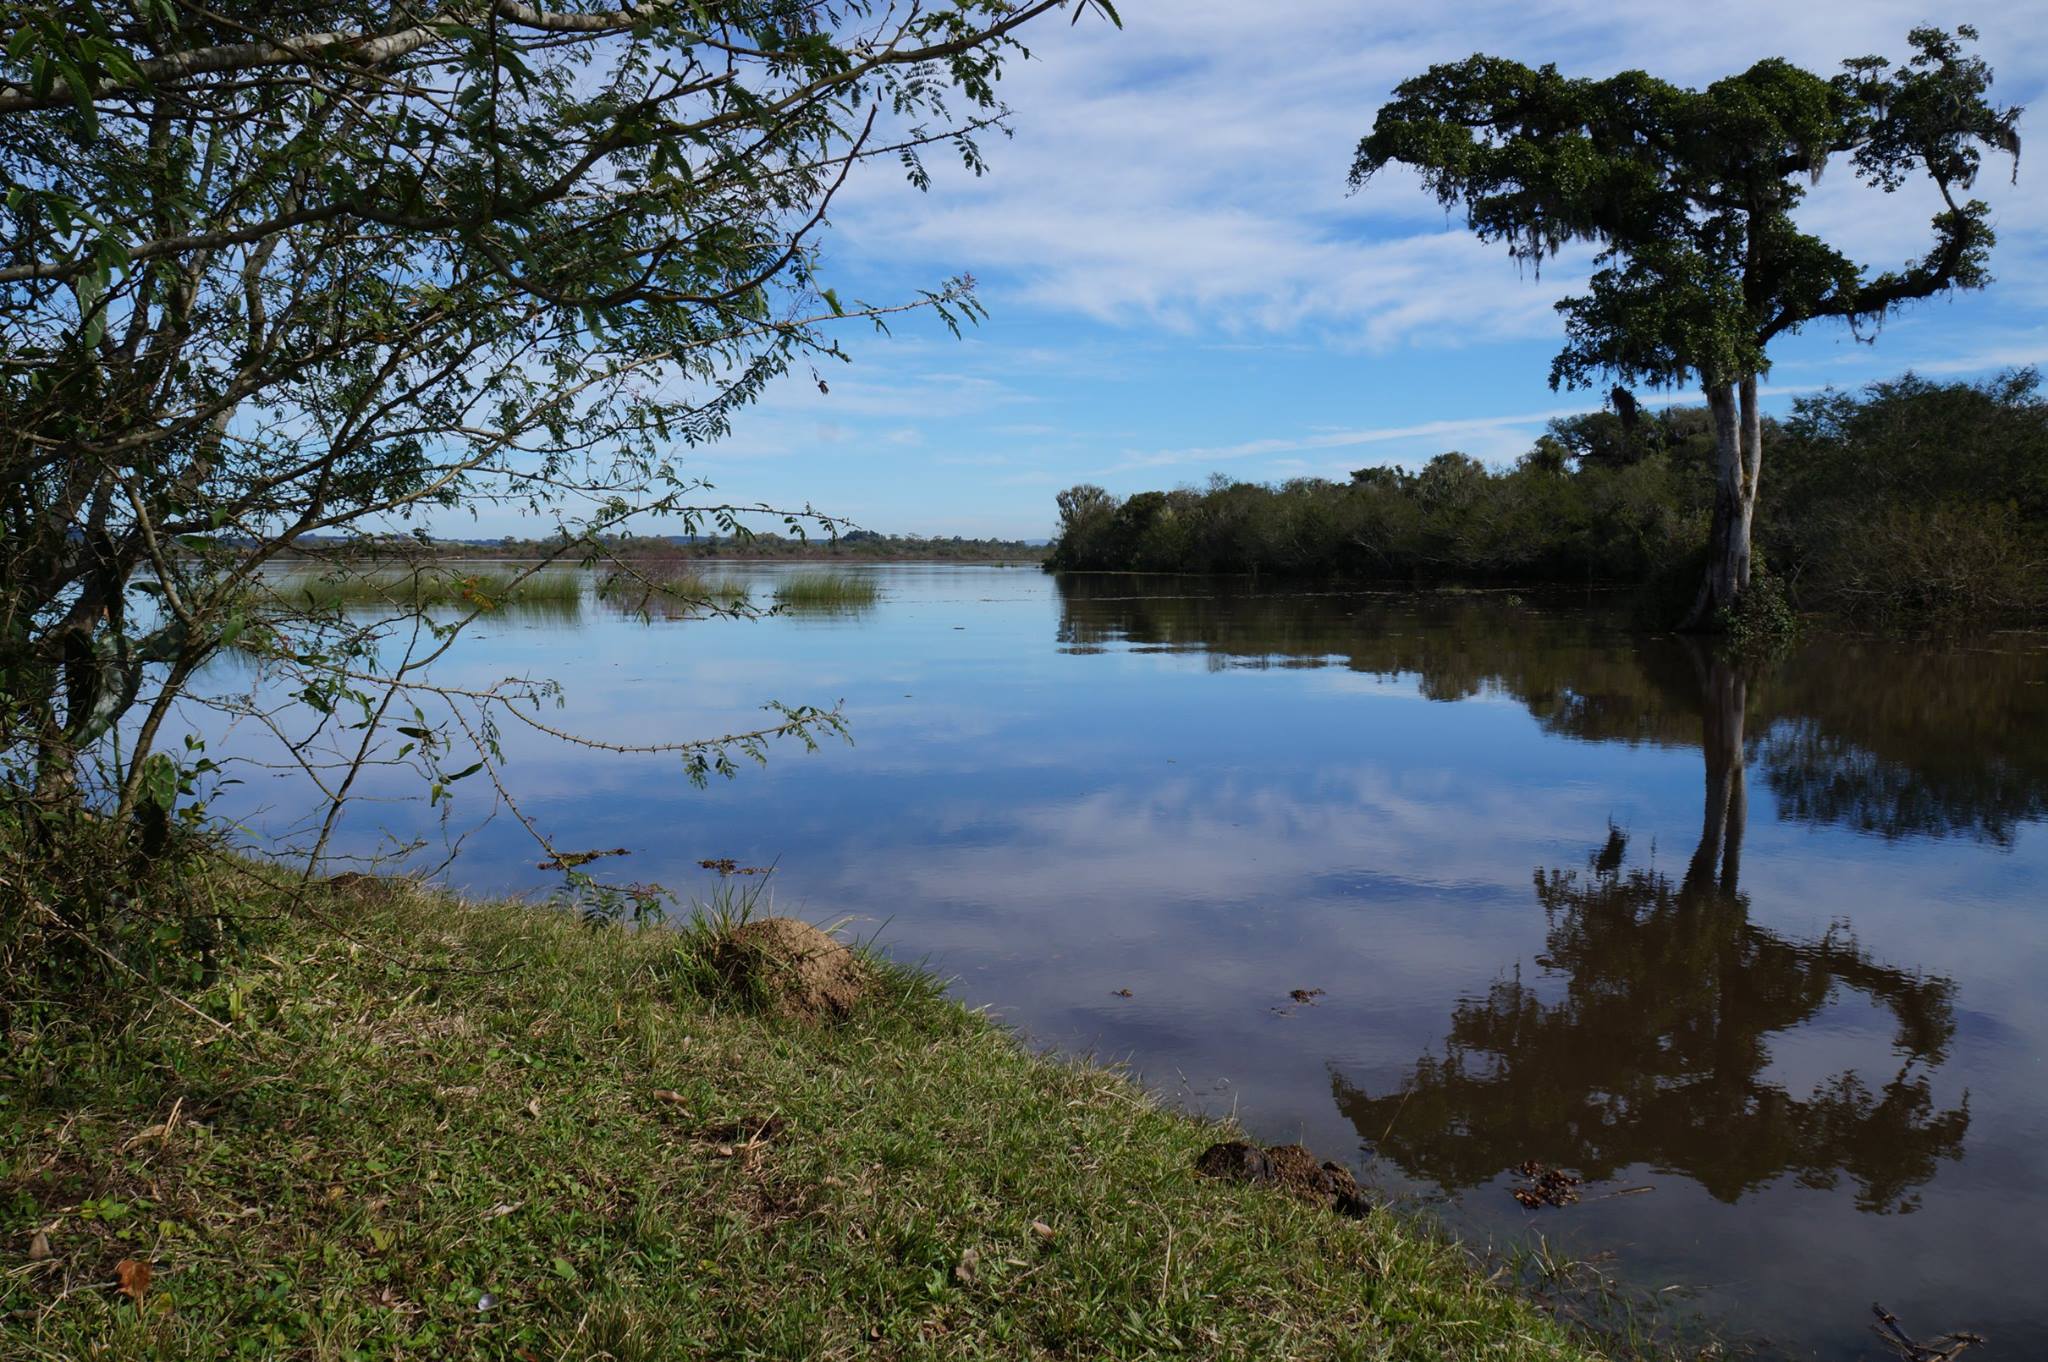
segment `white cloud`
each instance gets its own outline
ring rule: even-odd
[[[1130,456],[1110,471],[1194,464],[1208,465],[1287,454],[1345,448],[1392,442],[1431,441],[1446,449],[1457,447],[1460,440],[1500,430],[1530,431],[1553,419],[1599,408],[1597,402],[1501,416],[1446,420],[1388,427],[1320,432],[1246,442],[1234,445],[1159,450]]]
[[[933,192],[909,191],[893,163],[865,167],[836,206],[824,267],[847,295],[894,301],[952,274],[976,274],[994,318],[957,341],[926,321],[905,318],[886,339],[846,329],[855,365],[819,364],[829,397],[799,371],[739,418],[733,437],[687,457],[737,497],[816,503],[879,528],[1043,534],[1052,515],[1044,489],[1094,479],[1125,491],[1221,466],[1248,478],[1343,473],[1365,462],[1418,462],[1451,447],[1499,465],[1525,451],[1549,418],[1598,404],[1543,392],[1548,355],[1562,337],[1551,305],[1585,278],[1583,251],[1520,274],[1501,248],[1481,245],[1397,167],[1354,196],[1345,181],[1355,143],[1398,80],[1481,49],[1594,77],[1637,66],[1694,86],[1778,54],[1823,72],[1848,55],[1904,52],[1906,30],[1929,19],[1922,0],[1782,6],[1770,0],[1615,7],[1586,0],[1458,0],[1426,6],[1305,0],[1123,0],[1125,32],[1093,19],[1025,30],[1040,59],[1012,67],[1002,92],[1016,112],[1015,136],[983,138],[992,173],[974,179],[932,152]],[[2048,181],[1990,160],[1980,186],[2001,232],[1989,295],[1916,306],[1889,322],[1876,348],[1856,344],[1841,326],[1819,327],[1780,346],[1772,389],[1778,400],[1831,383],[1848,388],[1907,369],[1957,375],[2048,359],[2038,308],[2048,301]],[[1922,254],[1934,202],[1923,190],[1875,195],[1839,165],[1811,193],[1802,220],[1881,269]],[[2048,31],[2035,0],[1983,0],[1971,8],[2004,100],[2038,106],[2048,81]]]
[[[1596,76],[1636,65],[1696,85],[1777,54],[1828,72],[1843,58],[1873,51],[1902,56],[1906,29],[1927,19],[1918,3],[1785,6],[1754,0],[1712,6],[1657,4],[1622,10],[1584,0],[1539,4],[1333,5],[1324,0],[1270,0],[1253,13],[1235,0],[1133,0],[1121,34],[1100,23],[1048,26],[1030,37],[1042,60],[1013,69],[1004,94],[1017,112],[1017,136],[988,146],[995,173],[975,181],[948,175],[927,199],[871,176],[854,186],[840,226],[860,252],[905,263],[955,262],[985,275],[1002,298],[1107,321],[1163,327],[1182,335],[1272,337],[1310,330],[1323,344],[1440,346],[1555,333],[1550,304],[1583,277],[1583,259],[1519,280],[1501,249],[1481,246],[1403,175],[1391,174],[1348,199],[1344,182],[1352,149],[1393,84],[1438,62],[1485,50]],[[1806,218],[1876,264],[1894,264],[1924,252],[1931,194],[1880,195],[1857,185],[1845,166],[1817,189]],[[2048,296],[2048,248],[2040,229],[2048,194],[2025,179],[2015,191],[1993,163],[1976,191],[1994,203],[2008,237],[1997,266],[2009,284]],[[2000,0],[1974,7],[1986,55],[2005,76],[1999,95],[2022,102],[2043,83],[2044,54],[2037,6]]]

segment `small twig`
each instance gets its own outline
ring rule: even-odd
[[[1649,1193],[1655,1190],[1654,1185],[1642,1185],[1614,1190],[1599,1196],[1583,1198],[1581,1204],[1620,1197]]]
[[[1404,1092],[1396,1108],[1375,1144],[1383,1144],[1390,1135],[1392,1130],[1414,1089],[1412,1087]]]
[[[1875,1302],[1871,1308],[1879,1323],[1871,1326],[1872,1331],[1908,1362],[1950,1362],[1969,1348],[1987,1341],[1984,1337],[1967,1331],[1959,1331],[1941,1336],[1929,1343],[1920,1343],[1906,1334],[1896,1317]]]

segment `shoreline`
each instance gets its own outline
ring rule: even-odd
[[[1148,1356],[1597,1358],[1602,1342],[1551,1315],[1414,1213],[1378,1206],[1354,1220],[1274,1191],[1197,1176],[1195,1159],[1231,1128],[1170,1109],[1119,1072],[1034,1053],[1012,1032],[947,997],[932,976],[864,956],[875,994],[835,1024],[781,1019],[702,986],[702,952],[717,924],[641,932],[591,927],[536,905],[470,903],[407,881],[347,879],[290,911],[242,865],[198,875],[248,939],[211,984],[110,1025],[51,1009],[36,1027],[14,1022],[0,1135],[0,1351],[24,1355],[217,1356],[258,1341],[270,1356],[386,1356],[400,1346],[467,1356]],[[139,1262],[153,1284],[124,1295]]]

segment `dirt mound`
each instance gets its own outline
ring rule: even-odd
[[[801,1020],[839,1019],[847,1016],[872,988],[872,976],[866,965],[846,947],[815,926],[790,918],[766,918],[741,925],[719,937],[707,950],[707,960],[736,994],[754,1000],[774,1014]]]
[[[409,881],[404,877],[375,875],[352,871],[346,871],[327,878],[324,884],[338,897],[345,901],[357,903],[374,903],[389,902]]]
[[[1196,1159],[1196,1171],[1206,1176],[1276,1188],[1308,1203],[1323,1206],[1349,1217],[1363,1217],[1372,1207],[1349,1171],[1334,1162],[1318,1162],[1311,1152],[1297,1144],[1262,1147],[1241,1141],[1213,1144]]]

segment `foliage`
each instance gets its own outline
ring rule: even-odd
[[[15,1033],[0,1059],[0,1165],[15,1171],[0,1192],[0,1354],[25,1357],[288,1358],[424,1356],[646,1359],[701,1356],[1442,1358],[1587,1359],[1605,1353],[1518,1299],[1420,1221],[1387,1210],[1350,1222],[1266,1191],[1196,1177],[1194,1156],[1226,1130],[1163,1110],[1117,1073],[1040,1057],[924,977],[878,962],[885,994],[841,1026],[798,1025],[704,1002],[672,972],[691,944],[665,932],[593,931],[526,905],[469,905],[386,881],[312,890],[262,944],[192,1000],[204,1015],[160,1007],[113,1030],[57,1025]],[[213,867],[239,916],[273,918],[282,895],[242,872]],[[155,1285],[137,1301],[106,1288],[122,1259],[152,1264]],[[39,1229],[49,1256],[26,1256]]]
[[[1760,532],[1799,582],[1801,599],[1844,615],[1892,624],[1959,623],[2001,618],[2038,618],[2048,610],[2048,400],[2041,395],[2039,371],[2022,368],[1980,383],[1941,383],[1910,375],[1851,394],[1832,391],[1796,400],[1778,473],[1778,492]]]
[[[1819,318],[1874,320],[1910,298],[1983,285],[1993,237],[1982,201],[1958,203],[1951,192],[1973,184],[1985,146],[2018,155],[2017,112],[1986,103],[1992,73],[1962,46],[1977,34],[1964,26],[1953,35],[1930,27],[1911,32],[1912,57],[1900,68],[1877,56],[1851,60],[1831,79],[1772,58],[1700,90],[1683,89],[1635,70],[1595,81],[1482,55],[1439,67],[1400,85],[1357,150],[1351,180],[1361,187],[1390,162],[1411,165],[1446,208],[1462,203],[1473,232],[1535,267],[1570,242],[1592,242],[1601,251],[1589,294],[1561,302],[1569,341],[1552,369],[1552,385],[1580,386],[1605,373],[1631,384],[1673,385],[1696,375],[1709,388],[1766,371],[1769,341]],[[1792,213],[1831,158],[1847,155],[1858,178],[1889,192],[1923,172],[1944,197],[1928,254],[1916,265],[1875,276],[1796,224]]]
[[[1713,436],[1703,408],[1638,413],[1625,440],[1612,411],[1562,418],[1512,468],[1492,471],[1455,452],[1414,471],[1393,467],[1359,469],[1348,484],[1308,478],[1267,486],[1216,478],[1206,488],[1137,494],[1125,502],[1096,487],[1062,494],[1062,525],[1047,564],[1053,570],[1227,572],[1357,580],[1484,581],[1597,581],[1642,585],[1655,604],[1645,624],[1667,628],[1683,616],[1696,588],[1712,497]],[[1937,383],[1910,375],[1856,392],[1831,391],[1797,400],[1790,420],[1760,422],[1763,443],[1780,470],[1757,535],[1775,570],[1755,578],[1760,600],[1738,606],[1723,622],[1756,636],[1783,634],[1792,606],[1905,624],[2041,618],[2048,603],[2048,408],[2034,370],[2020,370],[1980,383]]]
[[[742,511],[679,469],[678,452],[716,438],[779,375],[843,358],[837,328],[925,310],[955,329],[980,315],[968,278],[881,303],[842,298],[823,275],[818,241],[836,193],[863,161],[895,162],[922,189],[924,150],[941,147],[982,171],[975,135],[1005,122],[994,88],[1023,24],[1054,11],[1116,13],[1106,0],[951,0],[905,8],[855,0],[739,0],[731,5],[491,2],[409,8],[346,0],[115,7],[45,0],[13,6],[0,72],[0,615],[0,780],[17,822],[75,826],[82,810],[131,824],[164,753],[167,722],[208,660],[262,620],[268,659],[300,701],[287,759],[330,747],[336,808],[366,759],[419,761],[437,803],[458,779],[495,770],[494,725],[541,689],[437,697],[426,672],[485,602],[454,619],[420,614],[384,630],[347,616],[348,587],[287,613],[262,595],[264,566],[308,538],[425,538],[425,516],[493,507],[528,513],[544,525],[548,560],[595,560],[625,527],[665,518],[684,534],[737,531]],[[669,745],[692,774],[730,765],[716,740]],[[769,732],[809,740],[829,715],[789,708]],[[791,528],[836,525],[808,508],[754,508]],[[517,571],[507,589],[532,591],[537,562]],[[304,850],[318,860],[333,813]]]
[[[239,944],[241,931],[223,914],[219,900],[193,864],[215,848],[190,772],[209,768],[197,751],[181,766],[162,753],[150,764],[132,830],[85,813],[48,811],[26,822],[13,810],[0,814],[0,984],[0,1027],[29,1026],[59,1010],[90,1011],[105,1001],[149,990],[201,988],[214,978],[221,953]]]
[[[1625,385],[1673,386],[1697,380],[1716,416],[1716,485],[1704,582],[1691,616],[1696,624],[1733,606],[1750,581],[1752,528],[1762,464],[1757,385],[1773,341],[1818,319],[1873,325],[1908,302],[1986,284],[1993,236],[1986,203],[1957,197],[1973,185],[1986,148],[2018,157],[2017,111],[1990,104],[1991,71],[1963,46],[1978,35],[1966,25],[1952,33],[1924,26],[1909,33],[1913,55],[1899,67],[1877,56],[1851,59],[1830,79],[1771,58],[1697,91],[1637,71],[1585,80],[1481,54],[1401,83],[1356,151],[1351,184],[1362,187],[1389,164],[1410,165],[1446,209],[1462,204],[1474,234],[1534,268],[1572,242],[1597,248],[1588,290],[1559,302],[1567,338],[1551,369],[1551,386],[1582,387],[1613,377]],[[1905,267],[1875,274],[1800,225],[1794,216],[1810,186],[1837,157],[1847,157],[1857,179],[1888,193],[1923,175],[1942,198],[1925,256]]]
[[[1553,466],[1533,457],[1508,470],[1493,471],[1461,453],[1442,454],[1417,471],[1388,466],[1358,470],[1348,483],[1302,477],[1271,486],[1216,478],[1206,488],[1140,493],[1122,501],[1105,496],[1062,527],[1047,564],[1050,569],[1269,573],[1285,576],[1386,580],[1634,581],[1646,577],[1658,562],[1698,539],[1705,503],[1699,472],[1660,450],[1622,468],[1582,461],[1575,467]]]
[[[1756,655],[1782,648],[1793,640],[1799,631],[1799,620],[1781,578],[1759,563],[1748,587],[1731,606],[1725,607],[1716,625],[1732,649],[1743,655]]]

